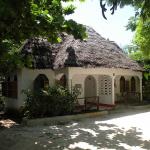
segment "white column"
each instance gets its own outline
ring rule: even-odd
[[[143,99],[142,90],[142,77],[138,78],[140,79],[140,101],[144,100]]]
[[[71,93],[72,91],[72,73],[71,75],[70,70],[71,69],[67,68],[67,77],[68,81],[67,85],[68,83],[68,88]]]
[[[96,90],[97,95],[95,95],[99,97],[99,75],[97,75],[96,80],[96,85],[97,89],[96,87],[97,91]]]
[[[115,76],[112,76],[112,104],[115,104],[115,90],[114,86]]]
[[[68,78],[68,88],[71,93],[72,91],[72,78]]]

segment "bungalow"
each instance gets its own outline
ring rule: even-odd
[[[138,63],[130,59],[116,43],[105,39],[90,27],[87,27],[88,38],[83,41],[74,38],[72,35],[62,34],[62,42],[58,44],[51,44],[47,41],[43,39],[39,39],[35,38],[26,41],[22,48],[22,54],[24,58],[28,57],[32,57],[32,67],[30,68],[25,67],[12,73],[3,84],[3,94],[6,98],[7,107],[13,107],[18,108],[24,104],[25,95],[22,92],[22,90],[29,89],[38,90],[36,89],[42,88],[48,85],[52,86],[58,83],[62,85],[67,87],[70,91],[74,88],[80,91],[79,99],[79,103],[83,106],[85,98],[89,98],[92,103],[96,96],[101,104],[112,105],[116,104],[117,102],[128,101],[131,99],[131,101],[136,100],[142,101],[142,73],[143,69],[139,65]]]

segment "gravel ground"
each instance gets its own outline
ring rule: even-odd
[[[1,127],[0,132],[0,150],[73,150],[106,150],[145,150],[150,149],[150,120],[149,122],[150,115],[150,111],[142,110],[138,111],[132,110],[126,110],[126,112],[120,113],[112,113],[106,116],[93,118],[88,118],[78,122],[71,122],[68,124],[64,124],[53,126],[28,127],[23,127],[14,123],[9,120],[0,120]],[[2,128],[6,123],[8,125]]]

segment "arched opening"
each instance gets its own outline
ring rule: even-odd
[[[41,74],[39,75],[38,75],[34,81],[34,91],[40,91],[40,90],[45,88],[49,85],[49,81],[47,77],[45,76],[47,75]]]
[[[131,80],[131,92],[135,92],[136,90],[136,82],[134,77],[132,77]]]
[[[121,75],[120,82],[120,93],[122,93],[126,91],[126,90],[125,87],[126,89],[125,84],[125,78],[122,76]]]
[[[85,97],[92,97],[97,95],[96,92],[97,94],[96,89],[96,82],[94,77],[92,76],[87,76],[85,80],[84,93]]]
[[[67,79],[65,74],[63,75],[62,75],[59,81],[59,85],[64,86],[62,87],[66,87],[67,83]]]
[[[17,75],[14,75],[14,81],[15,81],[19,80],[17,79]]]

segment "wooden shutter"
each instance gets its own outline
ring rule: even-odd
[[[2,85],[2,95],[6,97],[15,98],[17,98],[18,92],[17,81],[13,81],[11,82],[3,82]]]

